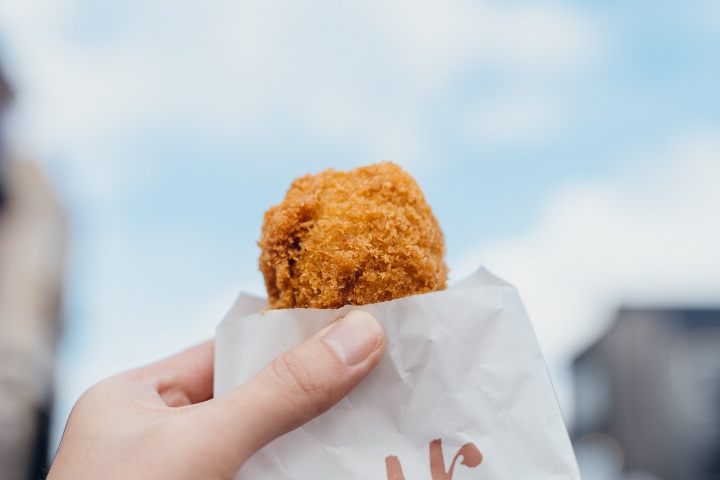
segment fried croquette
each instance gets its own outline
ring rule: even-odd
[[[307,175],[295,180],[281,203],[269,209],[265,214],[259,246],[261,250],[259,266],[264,276],[271,308],[338,308],[344,305],[361,305],[385,301],[446,288],[448,269],[444,261],[444,237],[439,225],[415,180],[395,163],[385,162],[344,172],[330,169],[315,175]]]

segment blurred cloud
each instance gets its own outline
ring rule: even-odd
[[[482,146],[496,146],[526,144],[542,144],[553,140],[566,130],[569,119],[569,112],[560,96],[553,97],[547,94],[510,90],[489,100],[481,101],[470,110],[467,117],[466,132],[470,143]]]
[[[391,0],[371,2],[373,18],[379,23],[380,31],[388,38],[386,44],[394,48],[395,58],[411,75],[418,74],[431,77],[437,82],[457,73],[458,68],[475,64],[528,71],[542,71],[548,74],[560,73],[558,69],[578,68],[598,55],[601,46],[600,30],[593,20],[579,9],[557,3],[476,1],[464,0],[452,0],[447,2]]]
[[[499,275],[509,279],[519,288],[537,332],[539,340],[551,363],[568,357],[592,341],[606,327],[614,309],[621,304],[662,306],[717,305],[720,301],[720,221],[717,216],[720,203],[720,130],[716,127],[678,134],[664,146],[629,156],[628,167],[604,179],[570,185],[560,189],[546,201],[536,222],[526,233],[515,238],[508,238],[469,253],[456,269],[459,277],[469,273],[468,269],[482,262]]]
[[[61,9],[58,2],[38,0],[25,2],[2,2],[0,8],[19,54],[27,57],[19,69],[23,109],[18,119],[22,141],[43,155],[73,151],[64,161],[76,162],[82,176],[77,183],[92,196],[110,198],[149,170],[135,158],[109,159],[117,145],[135,141],[151,132],[172,131],[214,143],[237,145],[244,139],[265,135],[285,122],[319,142],[352,142],[364,146],[357,158],[394,159],[420,167],[434,156],[433,145],[427,141],[422,120],[427,106],[444,99],[455,87],[459,76],[479,67],[537,75],[558,75],[594,61],[600,49],[600,29],[582,10],[561,4],[456,0],[445,2],[394,0],[342,5],[322,0],[297,5],[280,2],[184,2],[180,9],[161,1],[103,2],[67,1]],[[485,116],[475,120],[475,128],[511,140],[528,134],[534,138],[553,122],[539,122],[553,105],[543,98],[530,98],[526,105],[511,95],[477,109],[507,112],[488,128]]]
[[[713,0],[702,0],[696,3],[692,11],[692,16],[695,24],[707,32],[717,35],[719,34],[718,27],[720,24],[720,3]]]

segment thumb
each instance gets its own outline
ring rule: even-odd
[[[360,310],[355,310],[304,342],[278,357],[266,368],[245,384],[209,403],[206,411],[215,434],[221,435],[226,445],[233,445],[236,466],[238,470],[244,461],[270,441],[304,424],[332,407],[346,395],[377,365],[385,350],[385,335],[380,323],[368,313]]]

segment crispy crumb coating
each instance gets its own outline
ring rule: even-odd
[[[444,261],[444,238],[438,223],[414,179],[394,163],[385,162],[344,172],[329,169],[316,175],[306,175],[293,182],[284,200],[265,213],[259,246],[261,250],[259,266],[264,276],[271,308],[338,308],[346,304],[359,305],[381,302],[411,295],[446,289],[448,269]]]

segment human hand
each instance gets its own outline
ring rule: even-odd
[[[232,479],[247,459],[272,440],[302,425],[332,407],[356,386],[377,364],[386,349],[384,332],[378,321],[366,312],[355,310],[273,361],[270,365],[245,384],[217,398],[212,397],[214,341],[209,341],[163,361],[112,377],[97,384],[84,393],[75,405],[65,430],[56,458],[48,476],[48,480],[79,479]]]

